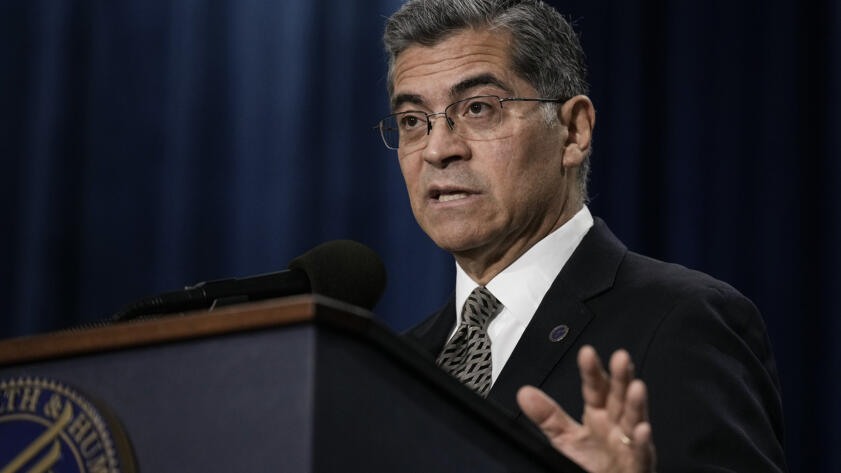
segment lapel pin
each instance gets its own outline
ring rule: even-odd
[[[549,340],[553,342],[559,342],[567,336],[569,332],[569,327],[564,324],[559,325],[552,329],[549,335]]]

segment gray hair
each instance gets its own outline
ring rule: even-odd
[[[577,36],[570,24],[553,8],[538,0],[409,0],[387,20],[383,40],[389,58],[388,81],[388,93],[392,96],[394,88],[393,78],[396,58],[406,49],[413,45],[433,46],[464,29],[499,29],[510,33],[512,39],[510,57],[513,71],[533,86],[541,97],[567,99],[577,95],[586,95],[588,91],[584,54]],[[580,196],[586,203],[587,197],[587,180],[589,172],[589,155],[580,165],[578,180]],[[553,107],[547,118],[556,116]]]

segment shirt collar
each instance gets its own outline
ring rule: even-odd
[[[593,225],[593,218],[586,205],[568,221],[538,242],[491,280],[486,286],[489,290],[513,316],[525,322],[529,321],[557,276],[585,235]],[[456,321],[460,324],[463,305],[472,291],[478,284],[469,277],[456,262],[456,284],[455,295]]]

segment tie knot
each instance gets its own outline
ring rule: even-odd
[[[468,297],[463,307],[462,316],[463,323],[480,327],[485,328],[490,319],[499,311],[502,305],[500,301],[484,286],[477,286]]]

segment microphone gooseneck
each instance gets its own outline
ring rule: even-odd
[[[243,302],[308,293],[317,293],[371,310],[384,292],[386,281],[385,267],[376,253],[360,243],[349,240],[336,240],[319,245],[290,262],[287,270],[242,278],[233,278],[202,282],[184,289],[141,299],[124,307],[113,316],[112,320],[118,321],[129,320],[137,317],[207,308],[220,301]]]

